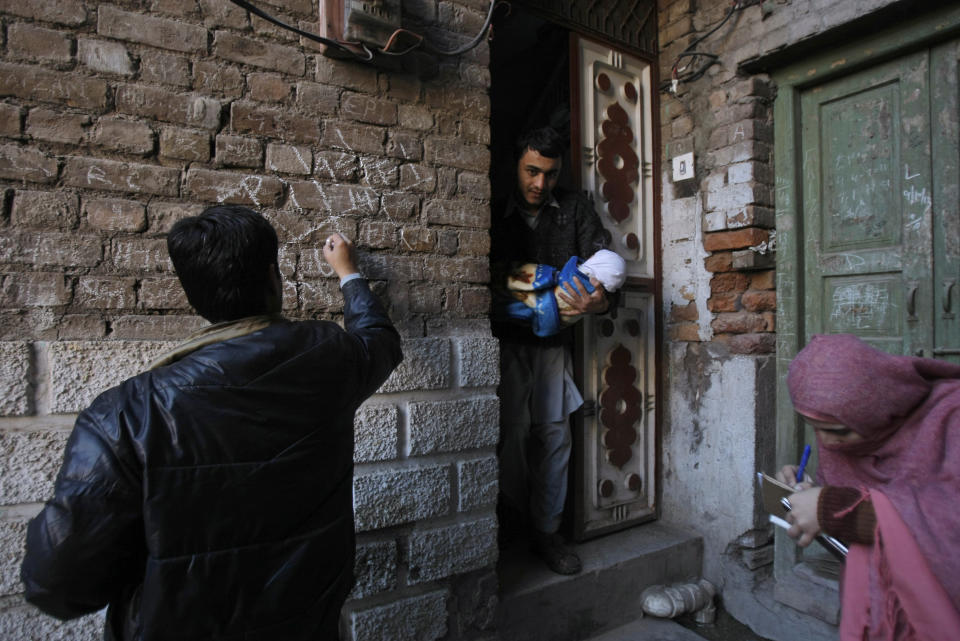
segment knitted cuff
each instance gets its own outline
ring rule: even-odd
[[[821,490],[818,500],[817,517],[823,531],[847,543],[873,544],[874,539],[874,531],[876,527],[876,515],[872,504],[865,491],[852,487],[825,486]]]

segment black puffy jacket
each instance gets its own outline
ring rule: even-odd
[[[402,359],[399,336],[362,279],[343,285],[345,330],[330,321],[278,322],[256,332],[203,347],[170,365],[140,374],[105,392],[80,414],[69,439],[53,498],[29,525],[26,554],[21,571],[27,600],[57,618],[71,618],[109,606],[105,638],[144,641],[161,639],[271,641],[329,638],[353,581],[354,533],[352,494],[354,412]]]

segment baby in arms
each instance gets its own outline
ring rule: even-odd
[[[573,279],[578,279],[589,294],[596,290],[590,282],[591,277],[597,280],[606,292],[611,293],[620,288],[626,280],[624,259],[612,251],[601,249],[581,264],[577,256],[571,257],[560,271],[545,264],[528,263],[516,266],[508,275],[506,284],[509,300],[502,308],[509,319],[530,323],[534,334],[541,337],[555,334],[578,321],[581,316],[561,316],[560,311],[569,309],[569,305],[556,293],[567,282],[576,290]]]

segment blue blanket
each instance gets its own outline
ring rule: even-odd
[[[507,295],[495,303],[497,315],[516,322],[528,323],[535,335],[542,337],[556,334],[572,321],[564,323],[559,313],[560,305],[555,294],[555,289],[567,283],[576,291],[574,279],[579,279],[587,293],[593,293],[595,289],[586,275],[578,270],[580,259],[573,255],[560,270],[544,264],[526,264],[521,267],[522,273],[514,272],[508,280],[508,288]]]

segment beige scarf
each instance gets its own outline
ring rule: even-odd
[[[284,320],[283,316],[279,314],[271,314],[246,317],[232,321],[227,321],[211,325],[194,332],[186,341],[160,356],[150,364],[149,369],[154,369],[174,363],[191,353],[201,348],[214,343],[250,334],[265,328],[274,323]]]

